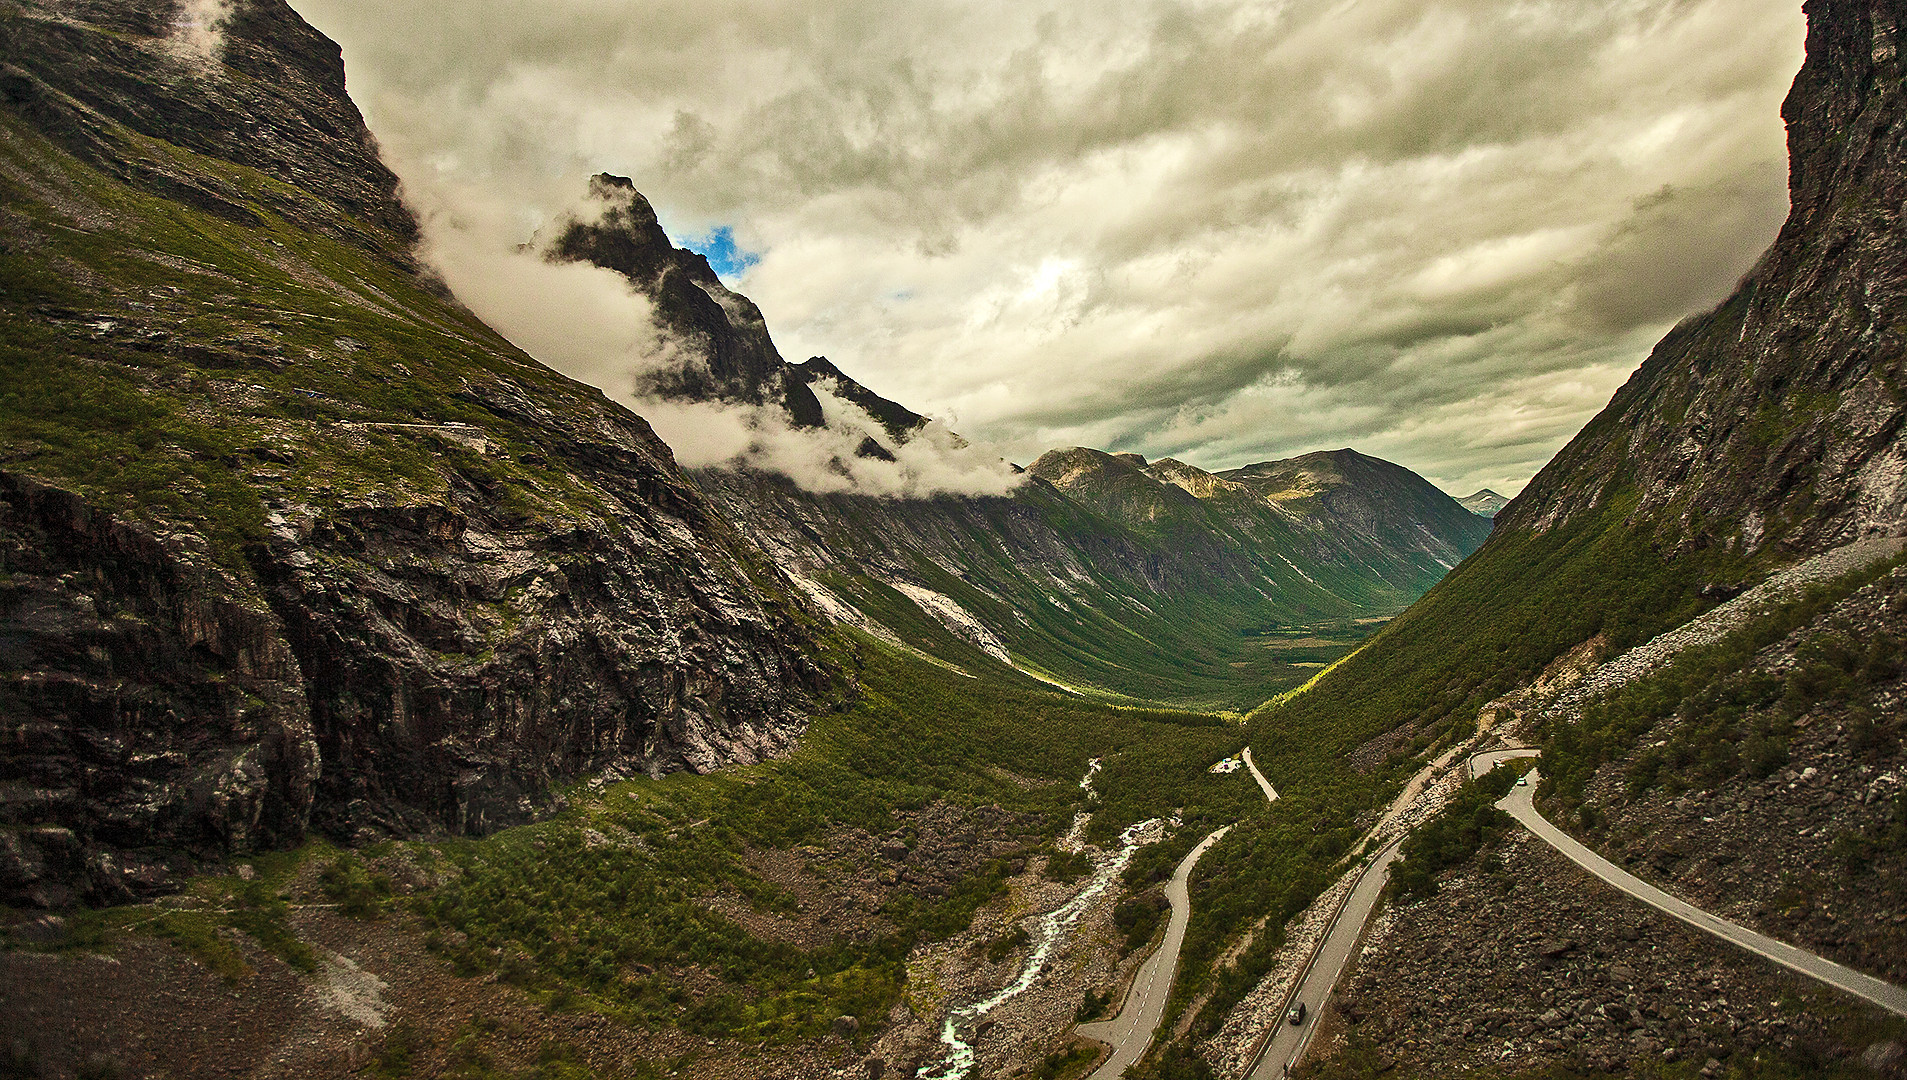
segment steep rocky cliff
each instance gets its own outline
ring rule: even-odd
[[[398,833],[483,832],[530,818],[553,804],[552,785],[590,770],[707,769],[785,749],[832,685],[803,605],[765,558],[722,521],[639,417],[535,363],[445,296],[411,259],[415,225],[345,89],[339,51],[279,0],[240,0],[217,26],[195,25],[171,2],[10,3],[0,24],[0,632],[0,899],[52,904],[149,892],[201,864],[299,839],[311,827],[347,841]]]
[[[1901,429],[1907,401],[1907,247],[1899,214],[1907,195],[1907,156],[1901,32],[1907,6],[1890,0],[1816,0],[1809,9],[1808,59],[1782,108],[1789,132],[1791,214],[1774,244],[1727,302],[1675,329],[1601,412],[1497,519],[1505,531],[1544,531],[1627,499],[1626,519],[1677,552],[1713,546],[1782,560],[1867,536],[1907,533],[1907,446]]]

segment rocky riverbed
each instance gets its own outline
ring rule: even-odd
[[[969,1077],[1018,1076],[1071,1045],[1074,1017],[1088,991],[1116,998],[1146,954],[1144,949],[1120,958],[1121,936],[1113,924],[1113,908],[1126,894],[1115,869],[1097,890],[1093,873],[1070,883],[1045,877],[1046,860],[1038,860],[1010,881],[1007,899],[979,912],[970,930],[918,950],[909,962],[908,999],[889,1016],[892,1024],[870,1051],[902,1076],[945,1074],[954,1059],[943,1037],[948,1013],[995,997],[1022,978],[1033,950],[1041,944],[1035,924],[1042,914],[1077,905],[1072,919],[1057,935],[1025,988],[959,1024],[959,1040],[971,1049],[971,1063],[962,1066]],[[1155,842],[1165,834],[1162,824],[1135,834],[1136,843]],[[1110,846],[1096,857],[1103,864],[1116,858]],[[1029,929],[1024,942],[1015,933],[1021,928]]]

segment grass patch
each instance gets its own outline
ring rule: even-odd
[[[372,920],[382,913],[392,896],[392,883],[387,875],[370,870],[355,856],[344,854],[332,859],[318,876],[322,893],[336,903],[341,914],[360,920]]]

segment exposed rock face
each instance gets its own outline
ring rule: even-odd
[[[242,598],[196,553],[93,510],[81,497],[10,473],[0,473],[0,690],[0,712],[8,728],[0,823],[19,828],[0,831],[0,887],[9,900],[61,906],[83,895],[115,901],[165,884],[164,853],[137,855],[136,849],[187,848],[204,855],[253,849],[301,835],[313,806],[320,767],[301,667],[272,612]]]
[[[1791,213],[1774,245],[1726,303],[1671,332],[1599,416],[1551,462],[1500,520],[1506,530],[1545,530],[1632,491],[1640,499],[1629,520],[1650,523],[1665,545],[1808,554],[1863,537],[1907,533],[1907,447],[1901,427],[1907,404],[1907,250],[1899,215],[1907,194],[1907,134],[1900,35],[1907,5],[1893,0],[1817,0],[1809,5],[1808,57],[1782,110],[1789,130]]]
[[[377,145],[345,91],[341,48],[299,18],[282,0],[237,0],[217,28],[192,28],[178,0],[24,0],[0,27],[0,99],[77,157],[137,187],[243,224],[262,224],[257,203],[305,228],[319,230],[408,262],[408,249],[389,240],[411,241],[417,234],[415,219],[398,198],[396,176],[379,160]],[[177,160],[140,145],[133,135],[145,136],[286,180],[340,213],[312,214],[308,199],[290,197],[269,188],[239,187],[231,178],[182,167]]]
[[[18,4],[0,28],[5,156],[0,162],[0,341],[7,341],[0,445],[0,900],[49,904],[151,893],[203,862],[298,840],[312,827],[339,838],[494,830],[548,810],[553,783],[590,771],[704,770],[785,750],[835,679],[814,660],[813,623],[784,579],[713,511],[641,418],[528,359],[413,270],[412,221],[344,89],[338,51],[279,0],[241,0],[209,50],[175,24],[172,4]]]

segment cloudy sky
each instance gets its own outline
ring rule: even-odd
[[[1772,238],[1787,208],[1780,101],[1800,62],[1805,24],[1795,0],[377,0],[291,0],[303,15],[343,45],[350,87],[425,221],[433,255],[477,310],[536,293],[498,278],[514,248],[579,200],[591,172],[628,174],[680,240],[727,232],[753,262],[729,280],[762,307],[784,356],[825,355],[860,382],[1025,462],[1049,447],[1079,444],[1179,458],[1212,469],[1346,445],[1405,464],[1459,495],[1486,485],[1511,494],[1589,418],[1675,321],[1720,299]],[[613,365],[583,363],[542,339],[530,351],[618,391]]]

